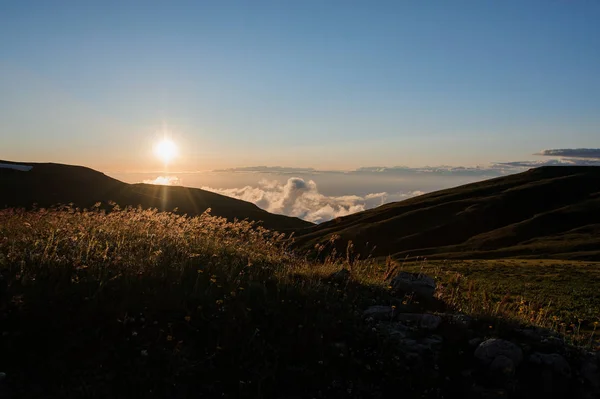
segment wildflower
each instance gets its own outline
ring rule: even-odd
[[[216,303],[217,305],[221,305],[225,302],[223,300],[219,299],[220,300],[216,300]]]
[[[204,271],[200,269],[198,269],[197,272],[199,274],[204,273]]]
[[[171,342],[173,340],[173,336],[171,335],[169,335],[166,337],[167,341]]]
[[[148,351],[146,350],[141,350],[141,355],[145,357],[149,356],[148,355]]]
[[[214,278],[212,278],[209,280],[213,283],[216,283],[218,281]]]
[[[135,337],[139,334],[135,331],[133,331],[132,334],[133,337]]]
[[[192,321],[191,320],[191,315],[190,317],[189,315],[185,317],[185,321],[188,322]]]

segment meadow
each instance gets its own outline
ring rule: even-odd
[[[536,263],[528,261],[414,262],[355,258],[351,244],[345,252],[317,261],[290,249],[291,238],[245,221],[228,222],[207,212],[195,218],[138,208],[99,210],[99,206],[83,211],[70,206],[30,211],[9,209],[0,211],[0,369],[5,379],[0,386],[11,397],[176,397],[386,397],[401,384],[406,395],[438,397],[441,390],[459,390],[449,378],[459,372],[455,357],[465,349],[457,346],[443,355],[448,359],[409,359],[396,343],[360,316],[371,305],[387,305],[413,311],[425,308],[411,296],[397,297],[390,292],[389,277],[398,270],[418,270],[436,277],[438,284],[436,312],[461,311],[484,319],[487,336],[514,322],[552,327],[571,337],[571,342],[592,349],[597,345],[594,326],[600,299],[593,289],[598,276],[597,264]],[[350,271],[349,279],[339,279],[331,274],[343,268]],[[580,318],[584,326],[571,324]]]

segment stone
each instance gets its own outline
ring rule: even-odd
[[[442,323],[442,319],[440,316],[429,314],[423,314],[420,320],[420,326],[421,328],[429,331],[433,331],[437,329],[440,325]]]
[[[454,324],[462,326],[466,328],[470,327],[472,322],[472,318],[466,315],[462,314],[458,313],[460,314],[454,314],[450,316],[449,321]]]
[[[581,374],[583,377],[592,388],[595,393],[600,393],[600,370],[596,364],[590,360],[588,360],[582,365],[581,370]]]
[[[521,348],[511,342],[501,339],[492,338],[485,341],[480,344],[475,351],[475,358],[485,365],[489,365],[499,356],[504,356],[510,359],[516,367],[520,364],[523,358],[523,354]]]
[[[417,313],[397,313],[395,317],[397,320],[405,322],[410,322],[415,323],[420,322],[421,318],[422,318],[423,314]]]
[[[363,312],[363,317],[367,318],[371,317],[375,320],[389,320],[393,317],[394,309],[390,306],[371,306]]]
[[[416,297],[423,299],[432,299],[436,288],[436,284],[433,278],[423,274],[415,273],[401,272],[392,279],[391,284],[393,292],[398,293],[409,294],[414,293]]]
[[[516,367],[512,359],[504,355],[499,355],[494,358],[490,365],[490,371],[496,373],[501,374],[506,376],[510,376],[514,375]]]
[[[552,370],[555,374],[566,377],[570,377],[571,373],[571,368],[569,364],[565,358],[559,354],[556,353],[550,354],[535,353],[528,357],[528,361],[532,363],[537,365],[544,366]]]

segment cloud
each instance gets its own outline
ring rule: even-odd
[[[156,185],[177,186],[181,186],[182,184],[182,180],[175,176],[158,176],[158,177],[154,179],[144,180],[143,183],[148,184]]]
[[[549,156],[558,157],[583,158],[589,158],[596,159],[600,160],[600,148],[577,148],[575,149],[549,149],[543,150],[533,155]]]
[[[540,161],[525,161],[511,162],[499,163],[493,164],[499,168],[532,168],[546,166],[600,166],[600,159],[591,159],[569,158],[559,158],[561,159],[556,159]]]
[[[221,189],[209,187],[202,187],[202,189],[250,202],[272,213],[281,214],[297,217],[315,223],[319,223],[376,207],[392,201],[397,201],[422,194],[422,191],[416,191],[403,193],[389,194],[385,192],[373,193],[363,196],[352,195],[340,196],[327,196],[320,193],[316,183],[312,180],[307,180],[297,177],[291,177],[284,184],[276,181],[261,180],[256,187],[246,186],[241,188]]]
[[[230,172],[253,173],[261,173],[284,174],[310,174],[319,173],[313,168],[304,168],[286,167],[276,166],[272,167],[264,166],[252,166],[248,167],[239,167],[235,168],[221,169],[213,170],[213,172]]]

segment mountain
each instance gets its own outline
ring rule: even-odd
[[[99,202],[106,204],[110,201],[115,201],[120,207],[140,205],[144,208],[154,208],[171,211],[177,208],[178,214],[198,215],[211,207],[211,214],[232,220],[236,218],[240,220],[247,219],[260,222],[264,227],[281,231],[307,227],[313,224],[297,218],[273,214],[263,210],[251,203],[235,199],[200,189],[182,187],[141,184],[128,184],[109,177],[100,172],[84,167],[50,163],[18,163],[7,161],[0,161],[0,208],[13,207],[22,207],[29,208],[36,204],[40,207],[47,207],[57,204],[73,204],[81,208],[90,207]]]
[[[384,256],[391,255],[398,259],[416,256],[439,258],[551,257],[555,258],[600,260],[600,167],[551,166],[435,192],[340,218],[296,232],[296,245],[307,250],[330,239],[334,235],[340,236],[335,245],[338,251],[345,251],[349,240],[353,242],[355,251],[363,255]]]

